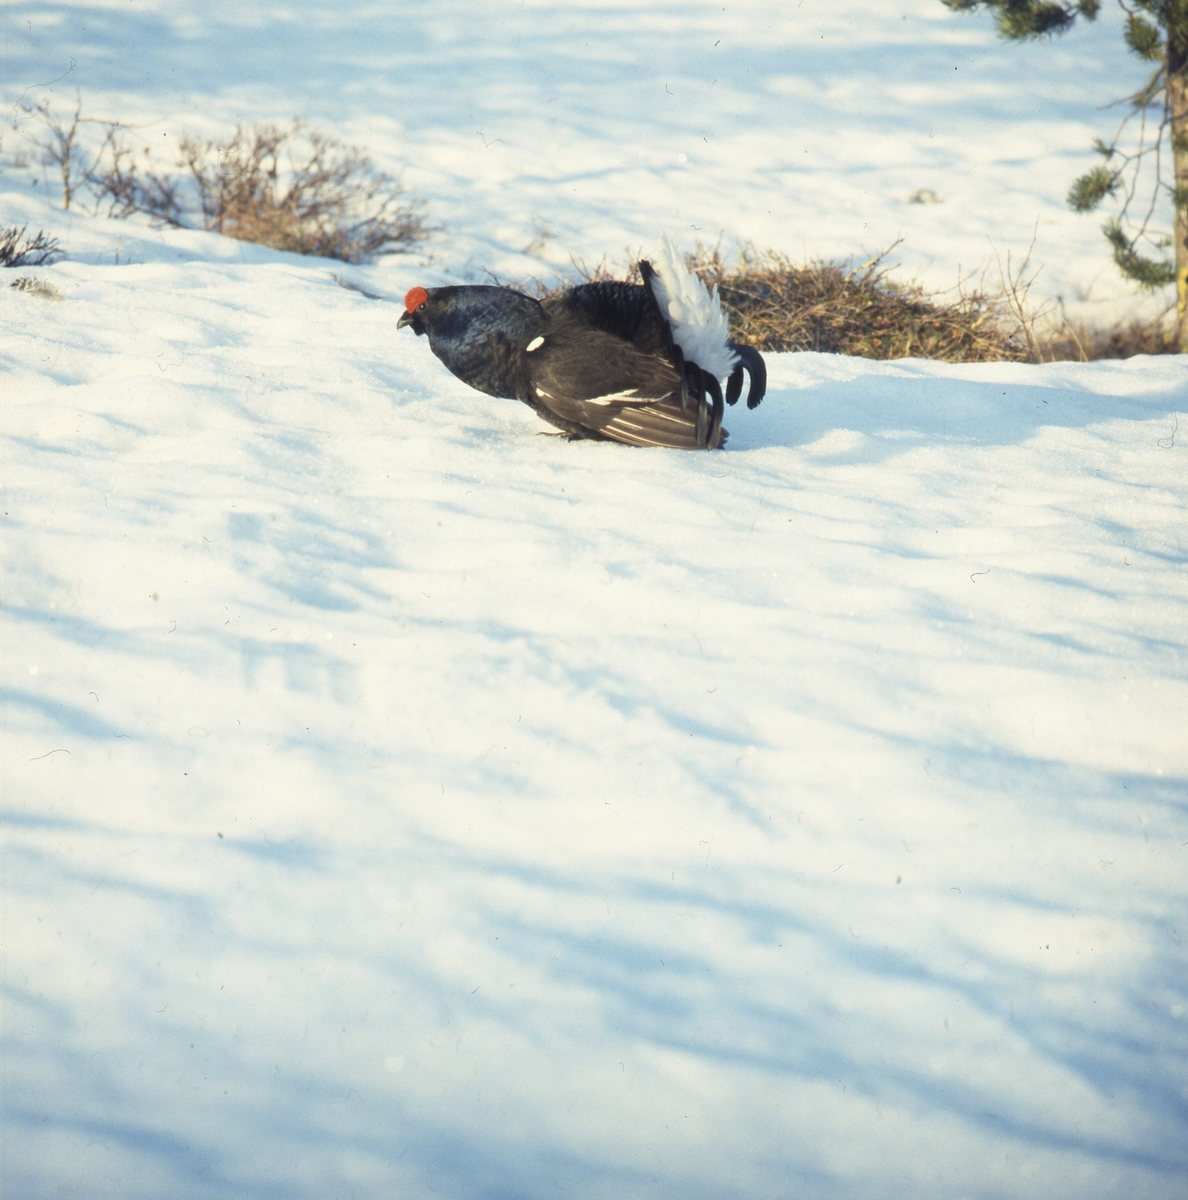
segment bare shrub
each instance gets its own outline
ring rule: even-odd
[[[1026,343],[1028,360],[1037,363],[1060,361],[1091,361],[1103,359],[1123,359],[1142,354],[1178,353],[1178,342],[1167,322],[1168,311],[1160,317],[1143,320],[1133,320],[1107,325],[1069,322],[1060,304],[1057,319],[1057,303],[1049,301],[1037,306],[1030,301],[1028,293],[1039,272],[1030,266],[1038,228],[1038,220],[1031,244],[1021,263],[1015,268],[1008,250],[1005,265],[996,247],[995,254],[999,277],[999,293],[1015,323],[1018,337]]]
[[[63,209],[69,209],[79,187],[87,184],[102,152],[95,153],[92,138],[90,151],[84,144],[84,126],[99,125],[111,130],[114,126],[110,123],[83,117],[81,93],[76,91],[76,100],[73,112],[62,119],[45,99],[34,105],[27,100],[20,106],[27,115],[36,119],[42,130],[41,135],[31,139],[34,145],[41,153],[41,162],[44,167],[55,168],[61,179]]]
[[[15,267],[47,265],[55,261],[62,256],[57,239],[47,236],[42,230],[32,237],[26,235],[27,225],[19,228],[13,227],[0,233],[0,267]]]
[[[377,169],[362,152],[296,122],[285,128],[267,124],[239,127],[225,145],[186,135],[173,169],[153,170],[150,151],[137,156],[118,127],[108,130],[101,167],[91,175],[99,202],[115,217],[141,213],[161,224],[182,228],[201,228],[277,249],[359,263],[380,254],[404,252],[430,234],[417,205],[405,202],[398,178]]]
[[[1043,350],[1044,335],[1041,331],[1052,327],[1056,303],[1050,300],[1037,304],[1030,300],[1030,290],[1043,268],[1030,266],[1038,233],[1038,217],[1029,247],[1021,262],[1014,264],[1011,250],[1006,251],[1005,264],[999,248],[992,243],[999,282],[997,290],[993,294],[994,300],[1009,318],[1014,328],[1013,341],[1026,347],[1026,360],[1034,362],[1044,361]]]

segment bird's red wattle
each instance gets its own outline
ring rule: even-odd
[[[422,287],[417,286],[412,288],[407,292],[404,300],[406,311],[411,314],[422,304],[428,300],[428,292]]]

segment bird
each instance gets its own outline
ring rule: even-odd
[[[766,392],[766,366],[757,349],[733,342],[719,296],[684,266],[667,236],[660,235],[655,264],[643,259],[638,264],[643,284],[601,280],[580,284],[538,300],[510,288],[495,285],[415,286],[408,290],[397,328],[410,327],[417,336],[427,335],[431,351],[457,378],[490,396],[521,400],[570,440],[607,440],[631,445],[710,450],[725,445],[728,434],[722,427],[724,402],[733,406],[741,395],[744,372],[749,376],[747,406],[755,409]]]

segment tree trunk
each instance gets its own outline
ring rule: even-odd
[[[1188,0],[1173,0],[1169,7],[1167,30],[1166,78],[1171,127],[1174,186],[1173,238],[1175,245],[1175,268],[1177,299],[1177,326],[1178,348],[1181,353],[1188,353]]]

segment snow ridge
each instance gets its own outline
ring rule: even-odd
[[[729,320],[722,311],[716,289],[709,291],[699,278],[687,269],[666,234],[662,232],[658,238],[655,264],[657,274],[652,281],[653,291],[671,326],[674,340],[688,360],[720,379],[729,375],[738,361],[737,355],[729,348]]]

